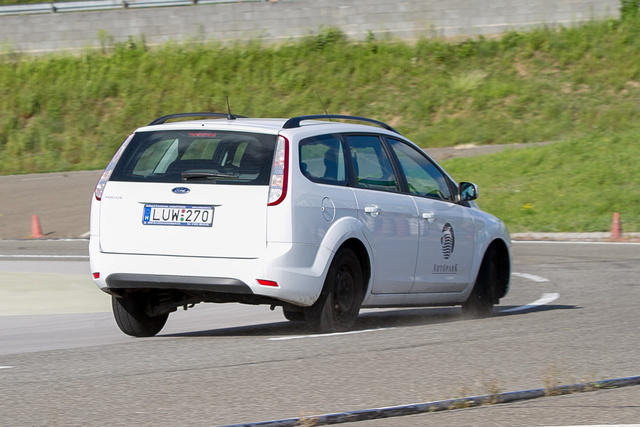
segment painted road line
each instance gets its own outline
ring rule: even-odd
[[[560,297],[559,293],[544,293],[541,298],[529,304],[513,308],[500,311],[500,313],[514,312],[519,311],[526,310],[538,307],[547,304],[556,300]]]
[[[393,329],[395,328],[380,328],[378,329],[372,329],[356,331],[351,331],[336,333],[303,335],[297,336],[283,337],[269,338],[266,340],[278,341],[309,338],[329,337],[353,334],[379,331]],[[525,310],[537,307],[546,304],[555,300],[560,296],[556,293],[545,294],[539,299],[529,304],[502,311],[500,312],[511,312]],[[543,277],[533,275],[524,273],[512,273],[512,275],[530,280],[536,282],[548,282],[549,280]]]
[[[83,255],[12,255],[0,254],[0,258],[23,259],[52,259],[50,258],[59,259],[89,259],[89,256]]]
[[[377,329],[372,329],[353,331],[342,332],[336,333],[320,334],[316,334],[295,336],[284,337],[268,338],[267,340],[277,341],[298,339],[309,338],[317,338],[338,336],[355,334],[372,332],[388,330],[394,329],[396,328],[379,328]]]
[[[523,278],[529,280],[540,283],[545,282],[549,282],[549,279],[547,279],[543,277],[525,273],[520,273],[514,272],[513,271],[512,276]]]
[[[574,241],[568,241],[566,240],[562,241],[540,240],[512,240],[512,243],[525,244],[556,244],[558,245],[563,244],[576,245],[574,244],[585,245],[615,245],[636,246],[640,245],[640,242],[622,241],[618,242],[606,241],[582,241],[578,240]]]
[[[5,369],[10,369],[14,367],[12,366],[0,366],[0,370]]]

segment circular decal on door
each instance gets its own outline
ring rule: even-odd
[[[455,244],[455,239],[453,227],[448,223],[446,223],[443,228],[442,233],[441,240],[443,255],[444,259],[449,259],[453,253]]]

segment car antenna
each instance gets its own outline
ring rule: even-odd
[[[229,98],[230,97],[226,96],[226,100],[228,109],[228,114],[227,119],[230,120],[234,120],[237,118],[234,115],[233,116],[230,109]]]
[[[315,92],[319,100],[326,115],[329,115],[326,109],[325,105],[316,89]],[[329,120],[331,121],[330,118]]]

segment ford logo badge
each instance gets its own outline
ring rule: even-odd
[[[170,190],[174,193],[179,194],[185,194],[190,192],[190,189],[185,187],[177,187]]]

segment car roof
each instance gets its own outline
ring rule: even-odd
[[[374,131],[399,135],[397,131],[384,123],[376,120],[354,116],[332,115],[312,115],[295,117],[287,119],[283,118],[248,118],[240,116],[225,115],[218,113],[181,113],[173,115],[164,116],[155,120],[148,125],[137,129],[137,132],[142,132],[162,130],[173,130],[225,128],[229,130],[237,130],[276,134],[283,132],[289,133],[297,129],[311,130],[308,128],[313,125],[313,132],[338,132],[353,131],[370,132]],[[166,119],[189,117],[201,115],[214,115],[220,118],[212,119],[188,120],[166,123]],[[359,124],[331,121],[336,119],[364,122],[368,124]],[[373,127],[367,123],[377,124]],[[315,126],[322,126],[321,130]]]
[[[214,119],[192,120],[180,121],[146,126],[138,129],[139,132],[165,130],[208,129],[212,129],[229,128],[229,130],[239,130],[272,133],[276,134],[281,130],[283,125],[287,119],[259,119],[237,118],[232,120],[224,119]]]

